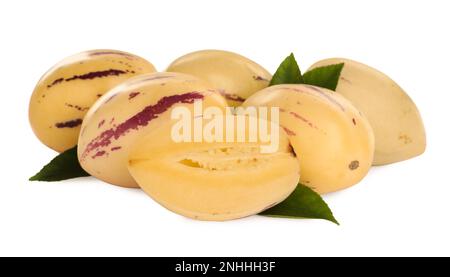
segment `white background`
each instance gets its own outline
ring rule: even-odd
[[[209,256],[214,255],[237,256],[303,256],[450,255],[450,221],[449,141],[450,59],[448,1],[230,1],[40,1],[0,1],[0,63],[1,96],[0,113],[1,123],[0,148],[0,255],[76,256],[81,255]],[[229,222],[203,222],[187,219],[165,210],[139,190],[115,187],[90,178],[51,183],[26,181],[56,154],[37,141],[28,123],[28,101],[36,82],[47,69],[64,57],[86,49],[110,48],[128,51],[148,59],[161,71],[175,58],[190,51],[213,48],[235,51],[256,61],[273,72],[281,60],[293,51],[304,70],[316,60],[335,56],[352,58],[384,71],[408,91],[422,113],[428,136],[428,148],[423,156],[405,162],[373,169],[361,183],[347,190],[324,196],[342,226],[324,221],[277,219],[256,216]]]

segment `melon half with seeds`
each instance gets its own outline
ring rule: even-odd
[[[216,127],[213,131],[223,134],[222,139],[214,139],[198,142],[190,140],[177,142],[173,140],[172,133],[174,122],[168,120],[158,128],[153,129],[136,141],[130,152],[128,166],[130,173],[144,191],[156,201],[173,212],[195,219],[220,221],[234,219],[256,214],[279,203],[289,196],[296,187],[299,180],[299,165],[284,131],[277,126],[276,131],[271,128],[272,138],[277,139],[276,144],[269,140],[262,140],[258,135],[253,141],[251,137],[252,127],[249,126],[251,121],[248,116],[244,125],[245,136],[242,141],[236,138],[239,131],[237,123],[233,124],[235,128]],[[222,117],[218,116],[215,120],[228,117],[224,120],[237,122],[236,116],[229,115]],[[277,145],[270,151],[264,151],[263,147],[269,144]],[[260,119],[259,124],[268,125],[268,121]],[[209,124],[206,119],[205,126]]]

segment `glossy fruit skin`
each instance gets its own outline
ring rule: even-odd
[[[29,106],[29,121],[34,132],[42,143],[57,151],[62,152],[76,145],[81,124],[87,111],[103,94],[116,85],[134,76],[145,73],[156,72],[154,66],[149,62],[133,54],[115,50],[100,49],[83,52],[66,58],[54,66],[41,77],[32,94]]]
[[[374,148],[373,132],[366,118],[348,101],[341,96],[329,90],[309,85],[276,85],[257,92],[244,102],[243,106],[267,106],[280,108],[280,124],[285,130],[288,135],[291,144],[300,162],[301,183],[310,187],[320,194],[332,192],[346,188],[359,182],[367,173],[372,163]]]
[[[185,55],[177,59],[170,64],[166,71],[173,72],[179,72],[193,75],[205,80],[218,89],[227,100],[230,106],[240,106],[251,94],[268,86],[272,76],[268,71],[258,64],[251,60],[245,57],[235,53],[221,50],[203,50],[201,51],[193,52]]]
[[[390,78],[383,73],[373,68],[361,63],[347,59],[340,58],[324,59],[312,65],[310,69],[331,64],[341,63],[345,64],[337,87],[335,91],[346,98],[367,117],[373,129],[375,137],[375,148],[374,165],[382,165],[402,161],[420,155],[425,151],[426,145],[426,138],[425,129],[419,112],[413,101],[401,87]]]
[[[250,142],[174,142],[170,135],[173,124],[168,122],[158,129],[154,129],[136,143],[130,153],[128,167],[132,175],[144,191],[156,201],[171,211],[193,219],[221,221],[240,218],[258,213],[284,200],[296,188],[299,178],[299,167],[298,162],[293,153],[286,136],[280,128],[280,143],[276,152],[270,153],[261,153],[259,147],[262,141]]]
[[[106,182],[123,187],[139,187],[129,173],[127,168],[128,152],[135,140],[150,130],[165,122],[164,119],[170,117],[170,112],[173,107],[184,105],[190,108],[195,100],[203,100],[203,106],[212,105],[225,108],[226,102],[222,96],[203,81],[193,76],[177,73],[152,73],[142,75],[128,80],[112,89],[93,105],[86,115],[82,125],[78,145],[78,156],[81,166],[90,174]]]

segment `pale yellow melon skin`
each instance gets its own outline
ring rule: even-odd
[[[140,74],[153,72],[157,71],[151,63],[133,54],[115,50],[100,49],[83,52],[66,58],[51,68],[38,82],[31,97],[29,108],[29,121],[34,132],[42,143],[57,151],[62,152],[76,145],[82,120],[90,107],[104,94],[110,89],[125,80]]]
[[[375,148],[374,165],[382,165],[402,161],[420,155],[425,151],[426,145],[426,138],[425,129],[419,112],[413,101],[401,87],[394,81],[383,73],[373,68],[361,63],[347,59],[339,58],[333,58],[320,61],[311,66],[309,70],[317,67],[340,63],[345,63],[336,91],[352,102],[354,106],[360,110],[368,119],[373,129],[375,137]]]
[[[372,130],[366,118],[348,101],[341,96],[329,90],[307,85],[276,85],[257,92],[245,101],[243,106],[267,106],[280,108],[280,124],[286,131],[291,144],[300,162],[301,182],[322,194],[337,191],[351,186],[359,182],[368,172],[373,160],[374,146],[374,139]]]
[[[240,218],[258,213],[284,200],[297,186],[299,179],[299,167],[298,162],[293,153],[285,134],[280,129],[280,143],[277,152],[262,154],[258,146],[264,144],[260,141],[252,142],[174,142],[171,136],[171,130],[173,123],[168,122],[158,129],[154,129],[134,145],[130,153],[128,167],[132,175],[144,191],[161,205],[174,212],[192,219],[221,221]]]
[[[173,72],[179,72],[193,75],[207,81],[219,90],[227,100],[230,106],[240,106],[245,99],[255,92],[268,86],[272,76],[268,71],[258,64],[251,60],[245,57],[235,53],[221,50],[204,50],[200,51],[194,52],[185,55],[177,59],[170,64],[166,71]]]
[[[211,105],[225,108],[226,102],[222,96],[211,88],[209,84],[193,76],[177,73],[152,73],[142,75],[128,80],[112,89],[94,104],[86,115],[82,125],[78,143],[78,156],[81,166],[90,174],[99,179],[112,184],[125,187],[139,187],[129,173],[127,167],[129,149],[138,138],[154,128],[165,122],[165,118],[170,118],[170,112],[173,107],[184,105],[192,108],[193,104],[176,102],[161,113],[157,113],[155,118],[134,128],[128,128],[131,118],[141,115],[144,109],[158,109],[158,102],[179,95],[194,93],[203,97],[203,105],[206,107]]]

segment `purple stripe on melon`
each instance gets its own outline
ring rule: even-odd
[[[65,106],[76,109],[76,110],[81,111],[85,111],[89,109],[89,107],[82,107],[78,105],[68,104],[70,103],[65,103]]]
[[[128,71],[125,71],[117,69],[110,69],[106,70],[100,71],[95,71],[80,75],[75,75],[64,80],[67,82],[75,80],[91,80],[97,78],[101,78],[109,76],[117,76],[128,73]]]
[[[54,80],[51,84],[47,86],[47,88],[51,88],[51,87],[60,83],[64,81],[64,78],[61,78]]]
[[[162,97],[156,104],[147,106],[138,113],[119,124],[115,128],[111,128],[102,132],[99,136],[96,137],[87,144],[85,149],[82,154],[81,158],[83,159],[93,151],[95,151],[100,148],[108,146],[114,141],[125,135],[132,130],[137,130],[141,127],[147,126],[150,121],[156,118],[177,103],[182,103],[191,104],[196,100],[204,99],[204,95],[198,92],[187,92],[187,93]]]
[[[228,93],[224,90],[221,89],[217,91],[225,98],[225,99],[238,102],[243,102],[247,99],[245,99],[235,94],[232,94]]]
[[[343,105],[335,99],[333,98],[331,94],[328,93],[323,91],[319,88],[311,85],[302,85],[309,88],[318,94],[314,94],[308,91],[303,90],[298,88],[288,87],[274,87],[274,89],[278,89],[280,88],[294,91],[311,95],[315,96],[319,96],[327,100],[331,103],[338,107],[343,111],[345,111],[345,109]]]
[[[294,116],[295,118],[299,119],[310,126],[311,127],[315,129],[317,129],[317,127],[310,121],[304,117],[299,114],[295,112],[291,111],[290,114]]]
[[[269,82],[269,80],[263,77],[258,75],[259,76],[253,76],[253,79],[257,81],[264,81]]]
[[[99,151],[95,153],[92,157],[92,159],[95,159],[96,157],[100,157],[106,154],[106,152],[104,151]]]
[[[342,80],[343,81],[351,84],[352,82],[344,77],[342,76],[340,76],[340,80]]]
[[[139,92],[133,92],[129,93],[129,98],[128,99],[130,100],[139,95],[141,93]]]
[[[155,76],[152,74],[147,75],[149,76],[144,75],[140,76],[143,78],[137,78],[133,80],[128,81],[126,82],[130,85],[135,84],[145,83],[143,82],[158,80],[163,79],[167,79],[177,77],[174,75],[159,75]]]
[[[117,147],[113,147],[112,146],[111,151],[116,151],[121,149],[123,147],[119,146],[115,146]]]
[[[104,119],[102,120],[98,123],[98,128],[102,127],[104,125],[105,121]]]
[[[134,71],[114,69],[107,69],[109,70],[97,71],[89,72],[85,74],[79,75],[75,75],[69,78],[59,78],[55,80],[49,85],[48,84],[47,88],[51,88],[52,87],[63,82],[68,82],[76,80],[89,80],[111,76],[117,76],[125,74],[130,73],[134,74],[135,72]],[[99,97],[102,95],[98,94],[96,95]]]
[[[317,92],[324,97],[329,101],[338,106],[339,106],[342,111],[345,111],[345,109],[341,103],[340,103],[326,92],[325,92],[321,89],[315,86],[309,85],[305,85],[308,87]]]
[[[58,128],[73,128],[78,126],[82,124],[82,119],[78,118],[79,119],[75,119],[63,122],[59,122],[54,125]]]
[[[295,136],[296,134],[295,132],[287,128],[288,127],[281,126],[288,136]]]

